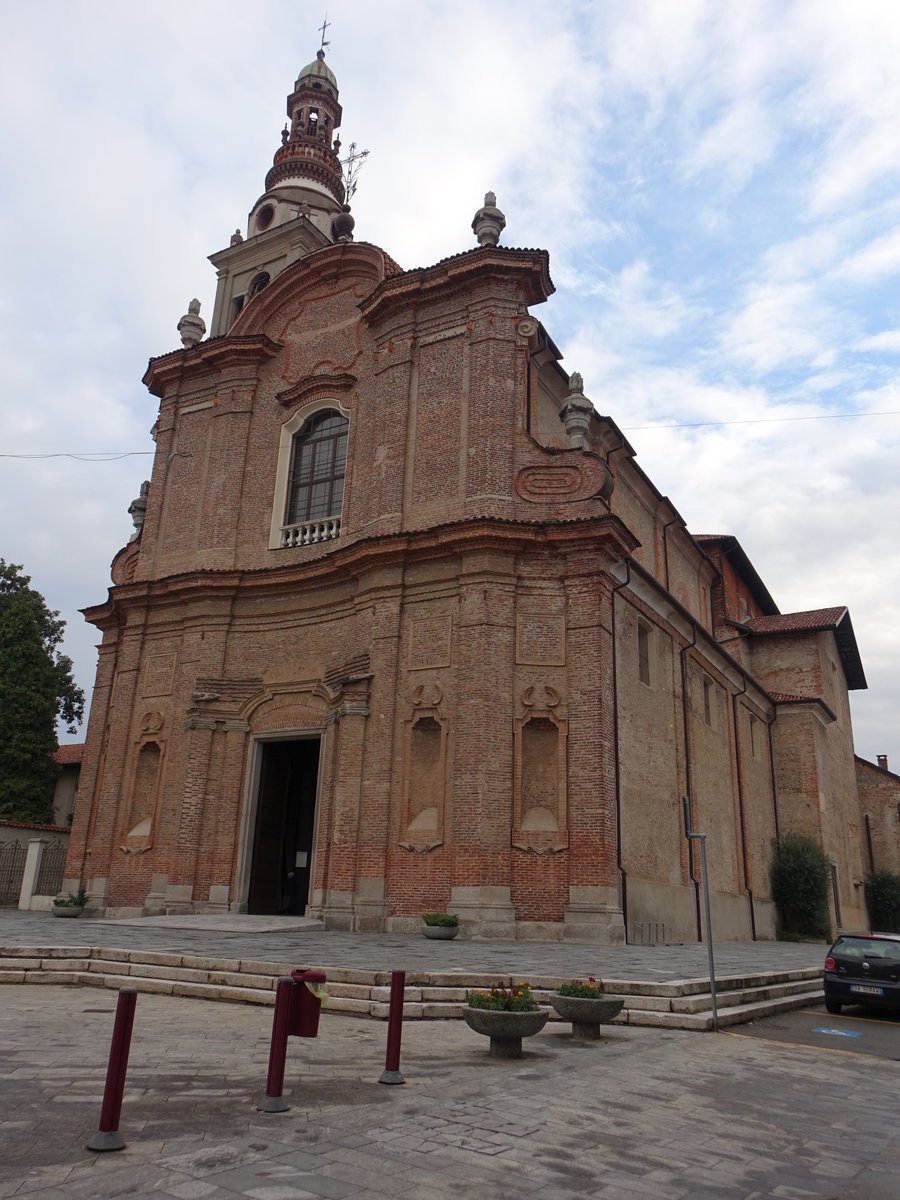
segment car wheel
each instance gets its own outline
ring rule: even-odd
[[[826,999],[825,1004],[826,1010],[829,1014],[838,1015],[842,1012],[842,1004],[834,1000]]]

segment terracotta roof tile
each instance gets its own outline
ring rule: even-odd
[[[846,606],[758,617],[741,622],[752,634],[769,634],[805,632],[836,628],[840,623],[847,612]]]
[[[79,764],[82,762],[85,744],[83,743],[60,745],[54,755],[54,759],[56,763],[62,766],[67,765]]]

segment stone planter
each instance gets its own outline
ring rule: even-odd
[[[434,940],[451,940],[457,936],[460,931],[460,925],[449,926],[431,925],[422,923],[422,933],[426,938]]]
[[[490,1038],[490,1055],[500,1058],[522,1058],[522,1038],[536,1034],[542,1029],[549,1016],[549,1010],[544,1007],[535,1011],[517,1012],[497,1011],[465,1007],[462,1015],[471,1029]]]
[[[609,999],[604,997],[588,998],[563,996],[555,992],[550,995],[550,1002],[555,1011],[565,1020],[571,1022],[573,1039],[600,1040],[600,1025],[610,1023],[622,1009],[624,1001],[619,999]]]
[[[69,905],[63,906],[58,906],[54,904],[50,909],[54,917],[69,918],[77,918],[83,913],[84,909],[82,906]]]

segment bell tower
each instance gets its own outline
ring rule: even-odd
[[[240,311],[278,274],[296,260],[335,241],[352,239],[353,220],[346,205],[337,133],[343,117],[336,77],[325,62],[324,45],[313,60],[300,71],[287,102],[288,121],[281,135],[282,143],[265,178],[265,190],[250,209],[245,237],[236,229],[229,247],[209,256],[219,274],[210,337],[225,335]]]

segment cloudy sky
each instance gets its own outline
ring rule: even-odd
[[[592,0],[328,0],[328,61],[338,78],[344,112],[342,139],[370,150],[354,203],[357,237],[382,245],[407,269],[474,246],[469,222],[490,187],[508,217],[504,244],[548,248],[557,294],[537,311],[595,403],[627,432],[643,467],[695,531],[736,534],[782,611],[849,605],[870,688],[851,697],[858,753],[885,753],[900,769],[900,545],[900,297],[900,3],[776,0]],[[225,246],[260,193],[284,122],[285,96],[317,48],[324,7],[299,0],[144,0],[139,4],[34,0],[4,7],[0,118],[0,355],[0,556],[21,564],[68,624],[65,648],[88,695],[94,674],[96,633],[77,611],[105,597],[109,562],[133,530],[126,508],[150,473],[154,403],[140,382],[148,358],[179,346],[175,325],[194,295],[210,316],[216,276],[205,256]]]

